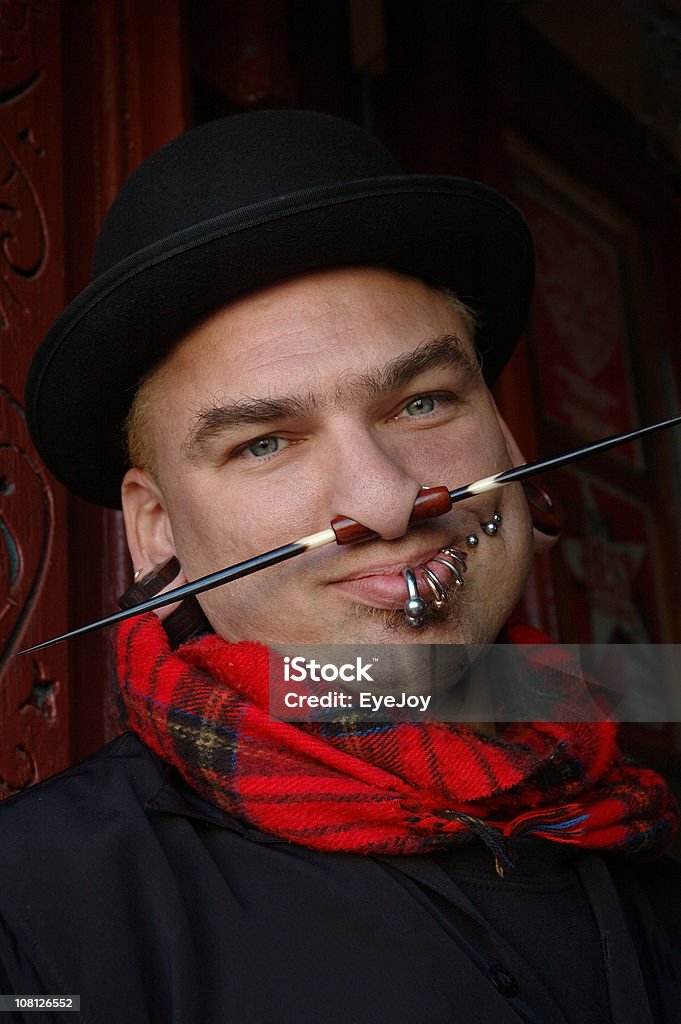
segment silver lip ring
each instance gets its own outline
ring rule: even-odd
[[[454,560],[462,572],[467,572],[468,567],[465,553],[455,549],[447,547],[439,550],[436,557],[445,556]]]
[[[444,558],[442,557],[436,557],[431,560],[439,563],[447,567],[451,571],[455,578],[458,585],[463,585],[464,582],[462,574],[458,567]]]
[[[426,582],[429,586],[434,596],[433,607],[437,610],[445,605],[447,600],[447,592],[445,587],[434,572],[426,566],[421,566]]]
[[[403,578],[405,579],[408,597],[409,600],[422,600],[421,596],[418,590],[418,585],[414,571],[409,567],[405,567],[402,571]]]
[[[406,583],[408,596],[404,606],[405,622],[413,628],[422,628],[425,624],[424,619],[424,615],[426,611],[426,603],[419,593],[417,580],[414,572],[410,567],[406,567],[401,571]]]
[[[462,549],[451,545],[447,545],[440,550],[448,552],[455,556],[466,560],[469,554]]]

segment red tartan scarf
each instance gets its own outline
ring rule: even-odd
[[[130,726],[155,753],[174,766],[200,796],[257,829],[317,850],[377,854],[410,854],[445,849],[477,834],[494,852],[499,871],[509,860],[508,837],[532,835],[585,848],[649,856],[662,852],[678,826],[678,808],[664,780],[654,771],[624,762],[617,746],[614,723],[507,723],[499,737],[487,737],[452,723],[287,723],[268,715],[268,648],[251,642],[229,643],[215,635],[204,636],[172,651],[158,618],[152,612],[122,624],[118,637],[118,665],[121,696]],[[539,632],[516,626],[503,639],[514,643],[548,642]]]

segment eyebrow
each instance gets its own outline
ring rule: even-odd
[[[334,404],[341,407],[349,401],[374,400],[398,390],[425,371],[438,367],[451,367],[464,372],[467,384],[481,378],[481,367],[457,334],[445,334],[421,344],[411,352],[395,357],[383,366],[361,374],[348,371],[340,377],[336,388]],[[307,394],[276,397],[244,398],[229,402],[216,396],[211,405],[197,410],[182,448],[188,460],[197,459],[211,440],[225,432],[249,424],[265,426],[274,422],[308,418],[320,409],[320,404],[314,393],[310,390]]]

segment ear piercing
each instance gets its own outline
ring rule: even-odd
[[[410,567],[405,567],[402,571],[407,590],[407,599],[404,605],[405,623],[415,628],[422,628],[425,624],[424,618],[427,608],[426,603],[419,591],[415,571]],[[439,563],[447,568],[453,578],[454,585],[459,588],[464,586],[464,575],[467,570],[467,553],[459,547],[445,546],[429,561]],[[447,607],[447,588],[427,564],[418,567],[433,597],[428,607],[438,615]],[[481,528],[486,535],[491,537],[497,534],[502,522],[502,516],[495,511],[490,520],[481,523]],[[472,533],[466,537],[466,544],[471,548],[475,548],[479,543],[478,534]]]

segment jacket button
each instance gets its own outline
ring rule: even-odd
[[[503,995],[509,997],[516,995],[518,991],[518,985],[514,978],[502,965],[494,964],[490,966],[488,977],[497,990]]]

